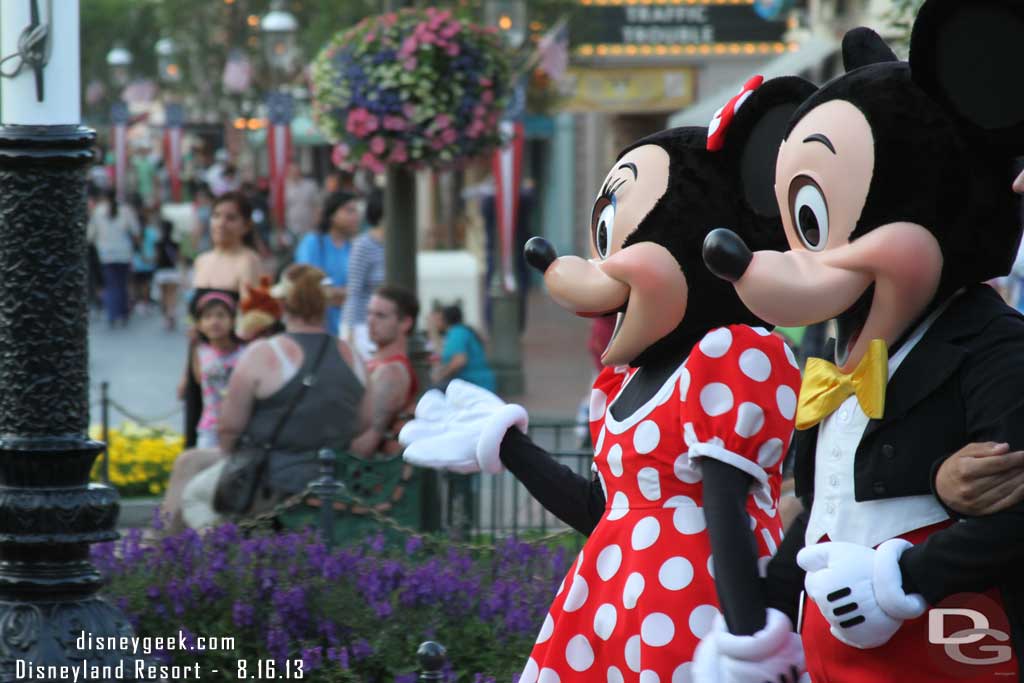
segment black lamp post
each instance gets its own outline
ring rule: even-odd
[[[498,214],[504,210],[497,203],[496,191],[494,238],[492,242],[492,261],[494,265],[488,285],[491,317],[491,337],[490,360],[496,376],[499,392],[504,395],[519,395],[525,392],[525,378],[522,365],[521,328],[519,296],[514,287],[527,287],[528,282],[516,283],[514,273],[505,272],[506,268],[514,269],[517,254],[512,255],[511,263],[504,263],[502,257],[502,236],[499,232]],[[525,0],[493,0],[484,6],[486,24],[497,28],[510,52],[515,53],[521,48],[527,35],[527,9]],[[525,104],[525,90],[514,93],[512,111],[505,113],[508,120],[520,118]],[[521,194],[521,179],[516,176],[507,191]],[[516,248],[517,225],[506,225],[505,229],[513,234],[512,249]],[[515,89],[523,89],[525,84],[521,81],[514,84]],[[494,177],[495,189],[501,179]]]
[[[16,680],[17,662],[51,665],[76,665],[86,658],[93,664],[117,665],[123,656],[113,651],[79,651],[74,644],[82,630],[100,636],[132,635],[132,628],[122,614],[97,595],[103,579],[89,560],[89,544],[117,539],[118,495],[110,487],[88,483],[91,466],[104,445],[87,438],[88,423],[86,206],[84,170],[91,161],[95,132],[80,125],[79,39],[78,0],[62,0],[52,16],[40,11],[54,5],[35,0],[4,0],[0,5],[0,54],[21,68],[4,68],[0,133],[0,350],[0,513],[0,681]]]

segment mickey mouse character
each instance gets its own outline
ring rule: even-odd
[[[409,462],[464,471],[498,472],[506,466],[545,507],[589,537],[554,599],[520,683],[587,681],[690,681],[691,658],[699,639],[714,627],[725,633],[720,650],[732,657],[722,665],[752,669],[760,680],[795,682],[803,666],[799,641],[787,616],[766,606],[759,575],[782,538],[778,504],[783,455],[789,446],[800,374],[791,352],[743,307],[731,287],[709,273],[701,261],[701,244],[711,228],[727,223],[737,225],[747,240],[766,247],[781,246],[778,213],[771,190],[772,166],[786,120],[814,87],[798,78],[764,82],[757,76],[720,111],[715,129],[681,128],[661,132],[628,145],[610,169],[594,206],[589,232],[593,258],[557,257],[549,244],[536,237],[527,247],[527,259],[542,272],[551,297],[569,310],[585,316],[617,315],[616,329],[601,358],[605,368],[594,383],[590,411],[596,478],[589,482],[558,463],[526,437],[526,412],[470,385],[453,381],[446,394],[426,394],[401,435]]]
[[[775,189],[790,252],[749,251],[741,237],[723,230],[710,234],[704,256],[710,269],[732,283],[750,310],[776,325],[808,324],[836,318],[839,331],[832,364],[816,358],[806,366],[797,419],[796,493],[814,498],[810,510],[793,525],[768,571],[772,594],[789,593],[795,605],[801,582],[806,588],[802,636],[813,681],[992,681],[1019,670],[1009,647],[997,645],[1011,629],[1017,651],[1024,643],[1024,593],[1019,579],[1024,506],[954,524],[931,490],[934,472],[945,457],[971,442],[1005,442],[1018,449],[1024,445],[1024,319],[981,282],[1009,271],[1021,235],[1012,184],[1011,157],[1024,149],[1024,90],[1013,85],[1024,34],[1024,4],[1018,0],[927,0],[914,21],[909,64],[900,62],[878,36],[865,28],[852,31],[843,40],[846,74],[821,87],[793,116],[777,159]],[[943,625],[942,611],[926,617],[928,606],[974,610],[973,618]],[[949,634],[963,628],[990,629],[979,633]]]

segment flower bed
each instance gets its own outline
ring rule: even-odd
[[[162,495],[166,488],[174,462],[184,448],[184,437],[168,428],[142,426],[129,422],[118,429],[109,430],[108,450],[110,458],[109,472],[111,485],[115,486],[122,497]],[[92,467],[91,477],[92,481],[102,481],[103,458],[99,456]],[[97,425],[90,429],[90,439],[102,440],[102,428]]]
[[[564,549],[507,540],[492,551],[472,553],[450,547],[431,550],[418,538],[410,538],[403,548],[386,545],[381,535],[345,548],[327,549],[311,531],[243,539],[235,526],[225,525],[201,537],[193,531],[164,539],[157,547],[140,547],[140,535],[133,532],[117,544],[100,544],[92,550],[95,563],[111,580],[104,594],[128,615],[140,635],[174,635],[179,630],[191,635],[235,637],[235,651],[159,653],[168,663],[191,664],[198,661],[203,668],[234,667],[237,658],[274,657],[282,667],[285,660],[302,659],[306,680],[415,683],[416,649],[423,640],[435,640],[448,647],[449,663],[446,680],[459,683],[514,682],[526,660],[541,623],[572,558]]]
[[[510,66],[495,32],[459,20],[450,11],[409,9],[365,19],[353,27],[337,34],[324,48],[312,65],[314,99],[313,110],[317,125],[336,145],[333,160],[337,165],[350,168],[360,167],[381,173],[387,164],[437,165],[448,164],[492,150],[500,141],[496,125],[506,103]]]

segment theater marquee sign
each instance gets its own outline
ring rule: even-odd
[[[582,57],[599,56],[654,56],[688,54],[750,54],[784,52],[787,48],[784,38],[786,23],[782,21],[766,21],[757,14],[752,0],[699,0],[642,4],[625,0],[580,0],[581,7],[573,18],[570,34],[575,55]]]

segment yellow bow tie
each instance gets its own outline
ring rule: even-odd
[[[832,363],[820,358],[808,358],[799,396],[795,425],[798,430],[808,429],[816,425],[837,409],[850,395],[855,394],[861,408],[869,418],[878,419],[884,415],[885,390],[888,379],[888,354],[885,342],[879,338],[870,342],[866,353],[852,374],[844,374]]]

